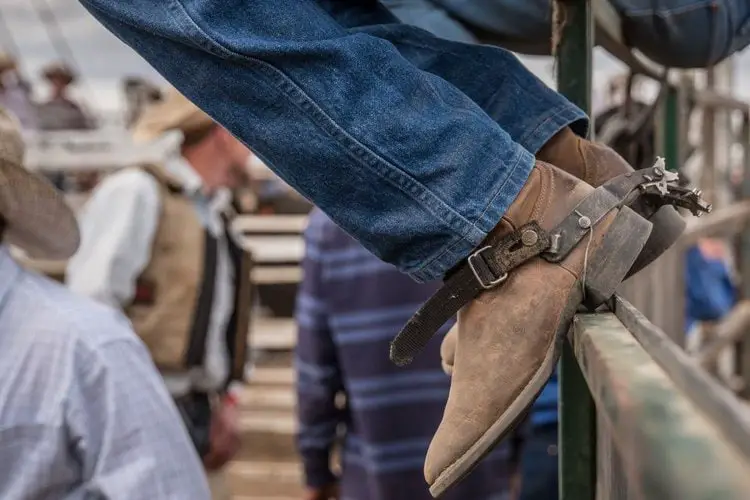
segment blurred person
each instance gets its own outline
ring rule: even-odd
[[[178,92],[170,90],[163,100],[146,109],[133,129],[135,142],[151,141],[178,130],[184,136],[180,152],[162,165],[147,165],[124,169],[104,179],[80,214],[82,246],[69,263],[66,280],[70,289],[124,311],[149,351],[181,413],[209,475],[213,499],[229,498],[223,470],[239,448],[238,419],[236,404],[237,384],[243,380],[249,307],[249,256],[239,248],[227,224],[228,190],[243,182],[249,150]]]
[[[93,128],[93,121],[84,111],[82,107],[69,96],[69,88],[77,79],[75,72],[67,65],[63,63],[53,63],[46,66],[42,72],[42,76],[50,85],[50,97],[44,102],[37,105],[36,110],[39,131],[89,130]],[[67,177],[63,171],[54,173],[47,173],[46,177],[59,189],[65,191],[74,190],[80,192],[88,192],[96,185],[99,176],[97,172],[83,172],[75,173]]]
[[[704,238],[687,250],[685,260],[686,312],[686,333],[690,332],[698,322],[712,322],[719,321],[730,312],[739,299],[737,285],[731,273],[731,259],[726,243],[722,239]]]
[[[94,124],[92,118],[88,116],[81,106],[72,99],[69,94],[69,87],[76,81],[77,76],[70,66],[63,63],[53,63],[44,68],[42,75],[51,87],[51,93],[48,100],[38,105],[39,130],[55,131],[66,130],[86,130],[94,128]]]
[[[141,0],[80,0],[93,16],[138,52],[184,94],[240,138],[288,184],[314,203],[373,254],[420,281],[444,279],[444,284],[407,323],[391,344],[390,358],[399,365],[408,365],[446,321],[458,313],[459,334],[450,393],[439,425],[428,450],[423,471],[431,493],[437,497],[459,482],[522,418],[555,369],[563,340],[578,304],[594,307],[610,296],[623,279],[639,270],[671,246],[684,229],[684,220],[648,180],[611,149],[584,139],[589,125],[587,115],[528,71],[514,55],[499,47],[456,43],[399,22],[376,0],[255,0],[251,9],[242,1],[173,0],[172,8]],[[688,189],[685,200],[697,212],[711,208]],[[657,168],[668,190],[678,190],[673,178]]]
[[[424,489],[421,469],[431,436],[438,425],[448,396],[449,378],[442,372],[438,358],[440,332],[427,347],[427,354],[404,369],[391,364],[385,355],[377,356],[372,352],[387,352],[390,339],[400,327],[438,287],[431,284],[419,284],[377,259],[318,210],[313,210],[305,235],[306,248],[296,316],[299,328],[296,356],[299,432],[298,443],[306,478],[306,500],[327,500],[331,498],[366,500],[418,500],[431,498]],[[510,498],[511,452],[509,445],[501,445],[455,489],[445,495],[445,499],[498,500]],[[341,452],[341,477],[332,472],[332,459],[335,455],[339,427],[344,428]],[[345,408],[337,407],[338,394],[345,395]]]
[[[27,82],[23,79],[18,71],[17,63],[14,57],[7,53],[0,51],[0,106],[11,112],[19,120],[21,127],[25,130],[36,130],[37,124],[35,109],[30,96],[31,90]]]
[[[747,47],[750,42],[750,3],[745,0],[658,0],[646,2],[639,0],[609,0],[620,16],[625,42],[628,46],[639,50],[655,62],[669,67],[688,68],[702,68],[711,66]],[[548,0],[383,0],[384,4],[402,21],[422,28],[447,39],[470,43],[494,43],[522,53],[541,55],[550,55],[552,47],[553,4]]]
[[[80,239],[75,219],[60,194],[45,181],[22,168],[24,146],[15,121],[0,107],[0,283],[0,474],[0,498],[5,500],[106,498],[111,499],[209,499],[208,488],[198,459],[174,405],[144,347],[121,314],[76,295],[55,282],[19,267],[10,255],[10,246],[18,247],[34,258],[65,259],[74,253]]]

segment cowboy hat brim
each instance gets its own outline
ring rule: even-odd
[[[57,260],[67,259],[72,256],[78,248],[80,237],[79,230],[74,214],[65,201],[63,195],[44,179],[27,170],[20,164],[0,158],[0,215],[5,221],[5,230],[2,241],[23,249],[31,258]]]

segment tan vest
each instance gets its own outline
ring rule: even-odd
[[[157,367],[163,371],[181,371],[203,364],[210,316],[212,308],[217,256],[217,241],[202,225],[190,198],[182,194],[178,183],[174,182],[160,167],[149,165],[141,168],[156,178],[161,188],[161,202],[162,210],[151,252],[151,260],[137,281],[135,297],[132,304],[125,309],[136,332],[148,348]],[[251,306],[250,273],[251,262],[248,254],[236,246],[232,238],[226,238],[235,273],[235,308],[228,324],[226,336],[229,353],[231,379],[242,380],[244,371],[249,314]]]

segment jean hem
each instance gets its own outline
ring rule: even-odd
[[[482,213],[472,226],[473,231],[462,236],[458,236],[452,241],[439,250],[423,264],[415,269],[402,270],[418,282],[425,282],[443,278],[447,272],[468,256],[486,237],[489,232],[496,227],[502,217],[516,198],[527,181],[535,162],[534,156],[523,148],[519,147],[517,156],[513,166],[501,180]],[[469,237],[478,233],[478,237]]]
[[[518,142],[534,155],[556,134],[566,127],[571,127],[576,134],[585,138],[589,128],[589,118],[584,112],[572,104],[564,103],[541,116],[536,125],[526,134]]]

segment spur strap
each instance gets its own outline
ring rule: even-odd
[[[475,251],[460,265],[449,273],[443,285],[414,315],[393,340],[390,347],[390,360],[400,367],[409,364],[413,358],[430,340],[437,331],[465,305],[485,291],[502,285],[512,271],[535,257],[540,257],[549,262],[562,262],[590,230],[614,209],[632,202],[640,196],[660,197],[662,203],[674,203],[674,198],[679,198],[682,206],[687,205],[696,212],[710,211],[711,207],[700,199],[700,192],[693,189],[687,197],[676,187],[678,175],[665,171],[658,162],[653,168],[629,173],[614,178],[587,195],[552,231],[545,231],[535,220],[500,238],[488,238],[484,245]]]

